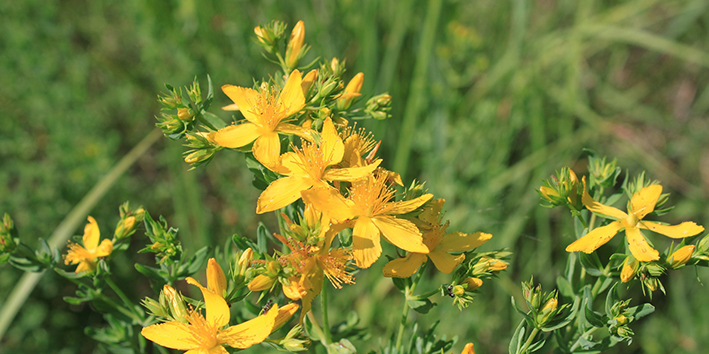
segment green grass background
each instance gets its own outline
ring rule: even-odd
[[[350,76],[360,71],[365,73],[364,93],[388,92],[394,97],[391,120],[365,123],[382,141],[384,164],[403,173],[406,179],[422,178],[433,193],[445,199],[452,230],[491,232],[494,236],[487,248],[507,247],[515,252],[510,269],[497,280],[487,282],[471,307],[461,313],[439,296],[440,332],[461,338],[455,350],[472,341],[478,353],[503,353],[520,317],[510,310],[509,296],[519,296],[519,282],[532,276],[550,290],[565,261],[564,247],[571,242],[566,211],[540,208],[535,188],[555,170],[567,165],[584,174],[583,147],[614,158],[633,175],[643,170],[662,183],[676,208],[663,222],[690,220],[709,226],[709,86],[709,3],[703,0],[581,1],[562,0],[470,1],[417,0],[307,1],[106,1],[22,1],[0,1],[0,212],[11,212],[24,241],[34,246],[38,237],[48,237],[65,215],[114,164],[152,129],[159,107],[155,99],[165,83],[182,86],[210,74],[217,87],[227,83],[247,85],[277,69],[263,59],[252,40],[253,26],[276,19],[292,23],[304,19],[311,56],[346,58]],[[186,248],[221,244],[232,234],[253,235],[259,220],[273,226],[274,216],[255,217],[254,206],[257,195],[240,154],[223,152],[209,166],[188,172],[179,144],[162,138],[91,211],[105,233],[115,225],[118,205],[126,200],[163,216],[179,229]],[[0,343],[0,353],[78,353],[105,352],[84,337],[83,327],[103,323],[89,307],[69,306],[60,297],[73,294],[73,286],[49,274],[42,279]],[[634,326],[636,336],[632,346],[619,345],[615,353],[702,353],[709,345],[706,296],[707,270],[684,269],[664,279],[669,294],[653,298],[658,312]],[[389,332],[400,314],[400,300],[390,281],[379,276],[383,261],[356,276],[358,284],[330,294],[332,323],[354,310],[374,335]],[[5,266],[0,269],[0,302],[5,299],[22,273]],[[363,351],[384,345],[375,336],[354,342]],[[128,259],[115,271],[128,279],[132,267]],[[137,286],[134,299],[150,295],[148,286]],[[228,104],[226,96],[217,94],[216,106]],[[425,328],[432,319],[412,316]],[[427,285],[434,287],[447,280],[438,276]]]

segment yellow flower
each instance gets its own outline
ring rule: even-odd
[[[79,264],[75,271],[77,274],[85,271],[95,271],[98,257],[107,257],[112,252],[113,244],[111,240],[105,239],[99,244],[100,232],[98,225],[93,217],[88,216],[89,223],[84,227],[83,246],[75,243],[70,243],[68,252],[65,256],[65,264]]]
[[[421,233],[413,222],[395,216],[413,211],[432,198],[432,194],[427,194],[408,201],[393,202],[394,193],[386,183],[386,174],[375,177],[371,175],[365,180],[353,183],[349,191],[349,199],[345,199],[338,191],[331,188],[314,188],[302,193],[305,202],[312,205],[335,223],[354,223],[352,240],[353,244],[353,249],[352,253],[358,267],[363,268],[369,268],[380,256],[382,251],[380,236],[396,246],[407,251],[425,254],[429,251],[423,241]]]
[[[369,166],[348,168],[334,168],[342,159],[344,155],[344,145],[329,117],[324,121],[320,146],[305,142],[300,150],[296,148],[294,152],[285,153],[281,157],[278,172],[286,176],[271,183],[262,193],[257,202],[257,213],[264,213],[282,208],[301,198],[301,192],[314,187],[330,187],[327,181],[354,181],[362,178],[373,172],[379,164],[379,160]]]
[[[567,252],[581,251],[587,253],[591,253],[611,239],[622,229],[624,229],[631,254],[639,261],[648,262],[660,259],[658,252],[650,246],[639,229],[647,229],[664,235],[668,237],[677,239],[696,235],[703,231],[703,227],[691,222],[684,222],[675,226],[663,225],[656,222],[642,220],[645,216],[653,211],[662,191],[662,185],[652,185],[644,188],[633,195],[628,205],[628,214],[616,208],[601,204],[592,199],[586,190],[584,177],[584,190],[582,200],[587,209],[595,213],[616,220],[607,225],[595,229],[566,247]]]
[[[449,223],[441,224],[440,214],[444,203],[444,199],[438,199],[430,203],[434,206],[420,215],[419,219],[430,226],[430,230],[423,233],[423,242],[431,252],[425,253],[409,252],[405,257],[395,259],[386,264],[383,269],[384,276],[391,277],[407,278],[414,274],[429,257],[438,270],[446,274],[451,273],[465,258],[465,254],[452,255],[447,252],[463,252],[478,247],[491,238],[491,234],[479,232],[472,234],[467,234],[459,232],[445,234]]]
[[[311,140],[310,130],[289,123],[288,118],[299,112],[305,105],[305,99],[302,87],[302,76],[298,70],[294,70],[290,75],[282,91],[277,97],[272,88],[265,87],[260,91],[252,89],[230,85],[223,85],[222,90],[236,104],[224,108],[229,109],[238,108],[247,120],[242,124],[229,126],[208,134],[208,139],[217,145],[229,148],[238,148],[254,142],[252,149],[255,158],[267,167],[272,168],[277,165],[281,149],[279,133],[297,135],[304,139]]]
[[[228,353],[222,344],[227,344],[233,348],[244,349],[263,341],[270,335],[279,315],[278,305],[274,305],[267,313],[238,325],[224,328],[229,323],[230,317],[229,307],[222,296],[209,289],[202,286],[195,280],[191,278],[186,278],[188,283],[198,286],[203,294],[206,311],[206,316],[191,308],[186,316],[187,323],[179,321],[171,321],[144,327],[141,332],[144,337],[164,347],[179,350],[185,350],[187,354],[224,354]]]

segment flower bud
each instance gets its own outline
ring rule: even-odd
[[[247,248],[241,255],[237,263],[238,274],[243,277],[250,266],[251,262],[253,259],[253,251],[251,248]]]
[[[126,217],[119,221],[119,222],[114,233],[115,238],[120,240],[129,236],[135,231],[136,225],[136,217],[131,215]]]
[[[297,66],[298,62],[305,52],[303,49],[303,45],[305,33],[304,22],[300,20],[294,27],[290,36],[286,51],[286,64],[289,68],[293,69]]]
[[[629,259],[626,259],[622,268],[620,276],[622,283],[626,283],[633,279],[637,270],[639,266],[639,262],[636,260],[631,261],[633,262],[628,262]]]
[[[197,164],[206,161],[210,159],[214,156],[215,150],[211,149],[200,149],[194,151],[190,153],[185,156],[184,161],[189,164]]]
[[[318,70],[316,69],[312,69],[314,70],[309,71],[303,78],[301,85],[301,87],[303,92],[306,96],[318,77]]]
[[[167,307],[169,308],[172,318],[179,321],[186,321],[188,313],[184,300],[181,294],[172,287],[166,284],[163,288],[162,294],[167,303]]]
[[[473,349],[474,345],[473,343],[467,343],[464,348],[461,354],[475,354],[474,347]]]
[[[616,166],[617,162],[614,158],[611,162],[607,162],[605,157],[599,158],[592,155],[589,158],[589,173],[591,185],[598,185],[606,188],[610,188],[614,186],[621,171],[620,167]]]
[[[464,283],[467,287],[466,286],[466,291],[473,291],[481,287],[483,283],[483,280],[474,277],[470,277],[463,280],[463,285]]]
[[[11,253],[15,249],[16,245],[14,238],[16,235],[16,231],[14,227],[14,223],[9,214],[5,213],[4,215],[2,224],[0,224],[0,253],[7,254]]]
[[[455,296],[460,296],[464,295],[466,288],[460,285],[456,285],[451,290],[451,294],[453,294]]]
[[[668,262],[671,268],[675,269],[679,268],[683,266],[690,260],[695,249],[695,245],[686,245],[674,251],[668,258]]]
[[[178,118],[183,121],[190,122],[194,120],[194,116],[195,116],[191,109],[187,108],[182,108],[178,109]]]
[[[371,115],[374,119],[381,120],[388,118],[389,116],[388,112],[391,110],[391,97],[388,93],[384,93],[373,97],[368,100],[366,104],[365,111]]]
[[[360,92],[363,84],[364,75],[361,71],[353,77],[347,85],[344,90],[344,91],[337,101],[337,106],[339,110],[344,110],[348,109],[351,105],[355,97],[361,96]]]
[[[272,277],[262,274],[260,274],[253,279],[248,285],[248,289],[251,291],[261,291],[270,289],[276,281],[276,277]]]

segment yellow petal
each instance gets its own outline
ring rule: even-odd
[[[625,229],[626,236],[628,243],[629,249],[632,255],[639,261],[644,262],[648,262],[660,259],[659,258],[659,253],[649,245],[644,237],[641,233],[639,228],[630,226]]]
[[[307,165],[303,161],[302,155],[294,152],[286,152],[280,156],[280,164],[283,169],[280,172],[285,175],[292,176],[305,177],[309,177],[309,172],[307,169]]]
[[[275,129],[277,131],[282,133],[287,134],[295,135],[310,142],[314,142],[316,140],[312,137],[315,133],[313,130],[303,127],[287,123],[279,123]]]
[[[418,219],[432,225],[438,224],[441,217],[441,212],[445,202],[444,198],[438,198],[440,199],[433,200],[424,207],[423,211],[419,214]]]
[[[474,347],[473,349],[474,344],[472,343],[467,343],[464,348],[461,354],[475,354]]]
[[[111,254],[113,246],[112,240],[104,239],[96,249],[94,255],[96,257],[105,257]]]
[[[198,287],[201,291],[204,297],[206,312],[206,320],[211,324],[215,324],[217,328],[222,327],[229,323],[230,315],[229,307],[223,297],[211,290],[204,287],[194,279],[190,277],[186,278],[187,283]]]
[[[413,252],[427,254],[429,251],[428,247],[423,243],[422,235],[416,226],[410,221],[389,216],[379,216],[371,219],[372,221],[381,232],[384,237],[391,243],[400,248],[409,252]]]
[[[390,277],[407,278],[413,275],[427,259],[425,255],[418,253],[409,253],[405,257],[392,260],[385,265],[383,269],[383,275],[386,277]]]
[[[356,220],[353,230],[353,247],[352,254],[357,266],[360,268],[367,268],[373,264],[380,256],[382,251],[380,237],[380,231],[370,218],[362,217]]]
[[[439,271],[446,274],[450,274],[465,258],[464,254],[457,255],[455,256],[443,251],[437,249],[430,252],[428,256],[434,264]]]
[[[279,310],[277,305],[274,305],[267,313],[245,322],[238,325],[229,327],[219,333],[219,340],[229,345],[234,348],[243,349],[250,347],[255,344],[263,342],[270,334],[274,326],[276,317],[278,316]]]
[[[235,104],[229,104],[231,105],[224,106],[223,105],[222,110],[229,111],[239,111],[239,106]]]
[[[276,210],[284,207],[292,203],[301,198],[301,192],[312,187],[312,183],[310,179],[301,177],[284,177],[272,182],[262,193],[258,199],[256,212],[260,214]]]
[[[417,198],[407,201],[405,201],[390,203],[383,213],[390,214],[402,214],[407,213],[413,211],[431,199],[434,196],[431,194],[426,194]]]
[[[335,223],[344,221],[354,217],[352,211],[352,202],[349,200],[341,196],[338,191],[332,188],[314,188],[301,193],[304,201],[308,204],[310,204],[317,210],[322,212]]]
[[[633,213],[638,219],[641,219],[645,216],[653,211],[658,200],[662,192],[662,185],[652,185],[644,188],[632,196],[630,203],[629,213]]]
[[[459,232],[455,232],[443,236],[436,249],[447,252],[460,252],[467,251],[480,246],[493,237],[492,235],[484,232],[478,232],[471,234],[467,234]]]
[[[641,221],[638,225],[638,227],[656,232],[671,238],[679,239],[696,235],[704,231],[704,227],[692,222],[684,222],[678,225],[663,225],[655,222],[647,221]]]
[[[344,154],[344,144],[336,129],[331,119],[329,117],[324,121],[321,136],[321,143],[320,147],[323,154],[323,160],[327,166],[337,164],[342,161]]]
[[[329,169],[324,173],[323,178],[329,181],[347,181],[352,182],[363,178],[371,174],[379,165],[382,160],[377,160],[372,164],[365,166],[361,167],[343,168],[335,168]]]
[[[276,317],[274,322],[273,331],[277,330],[285,324],[295,313],[299,309],[299,305],[295,303],[290,303],[278,309],[278,313]]]
[[[300,111],[305,105],[305,98],[301,84],[302,84],[302,75],[298,70],[294,70],[290,75],[279,97],[279,101],[283,106],[286,113],[286,117],[294,114]]]
[[[289,283],[286,285],[281,286],[285,296],[292,300],[298,300],[302,298],[307,294],[306,290],[300,282],[300,276],[293,276],[288,279]]]
[[[188,325],[178,321],[171,321],[166,323],[151,325],[142,329],[141,334],[147,339],[161,346],[168,348],[180,350],[188,350],[197,348],[199,344],[198,339],[193,337]]]
[[[88,218],[89,223],[85,225],[83,239],[83,243],[84,247],[88,250],[92,250],[96,248],[99,244],[100,235],[100,231],[98,226],[94,218],[90,216]]]
[[[581,251],[590,254],[604,244],[614,237],[621,228],[623,224],[619,221],[615,221],[605,226],[594,229],[591,232],[575,241],[566,248],[567,252]]]
[[[245,124],[231,125],[214,132],[207,134],[208,140],[220,146],[230,148],[238,148],[249,144],[255,140],[260,136],[258,126],[252,123],[243,123]]]
[[[615,219],[625,219],[628,215],[624,212],[616,208],[604,205],[597,202],[589,195],[586,189],[586,181],[584,175],[583,179],[584,190],[583,194],[582,201],[586,208],[595,213]]]
[[[248,88],[240,87],[232,85],[224,85],[222,88],[223,92],[236,104],[244,117],[250,122],[258,124],[260,121],[260,116],[254,106],[257,102],[260,95],[258,91]]]
[[[208,262],[207,269],[207,284],[209,289],[213,291],[217,294],[223,296],[227,289],[227,282],[226,277],[222,269],[219,265],[214,258],[210,258]]]
[[[255,158],[265,166],[270,169],[272,169],[278,166],[281,148],[279,135],[273,131],[262,135],[256,140],[252,148],[253,153]]]
[[[80,262],[75,271],[76,274],[86,271],[93,271],[93,270],[96,266],[95,262],[92,261],[87,259]]]

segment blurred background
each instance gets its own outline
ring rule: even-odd
[[[205,85],[208,73],[217,87],[227,83],[246,86],[278,69],[263,59],[253,39],[253,27],[276,19],[292,24],[305,20],[306,42],[313,46],[304,63],[319,57],[345,59],[349,70],[345,78],[364,71],[364,94],[388,92],[394,97],[391,120],[364,123],[382,142],[383,164],[405,174],[405,180],[424,179],[431,192],[445,199],[452,231],[485,231],[495,235],[485,249],[508,247],[515,253],[509,270],[496,281],[486,282],[472,306],[460,313],[447,298],[437,297],[441,322],[436,333],[459,337],[458,352],[465,342],[474,342],[478,353],[506,353],[508,340],[521,318],[510,307],[509,297],[521,295],[519,283],[533,275],[549,291],[565,265],[565,247],[572,241],[566,210],[540,208],[536,188],[557,169],[570,165],[579,175],[585,173],[584,147],[616,159],[631,177],[645,170],[650,178],[660,180],[676,208],[661,221],[673,223],[688,220],[709,226],[709,31],[709,2],[704,0],[578,1],[567,0],[465,1],[442,0],[234,1],[83,0],[47,1],[0,1],[0,212],[10,212],[24,242],[36,247],[38,237],[48,237],[65,216],[123,155],[155,128],[156,98],[166,83],[184,87],[195,77]],[[259,222],[274,226],[275,217],[254,215],[257,192],[240,153],[223,152],[208,166],[189,171],[180,144],[162,137],[91,211],[103,230],[111,230],[118,219],[117,207],[125,201],[144,206],[153,216],[164,215],[172,226],[178,227],[186,248],[222,245],[232,234],[253,235]],[[0,343],[0,353],[105,353],[83,334],[84,326],[102,324],[101,316],[85,306],[71,306],[61,299],[74,293],[74,286],[50,273],[44,276]],[[709,272],[685,268],[664,279],[667,295],[657,292],[652,300],[658,311],[636,325],[632,346],[618,345],[615,353],[703,353],[709,345],[708,307],[704,294]],[[333,324],[355,310],[362,325],[374,334],[387,333],[398,320],[401,298],[388,279],[380,279],[382,261],[357,275],[357,284],[331,294]],[[6,265],[0,269],[0,304],[4,301],[22,273]],[[116,264],[113,271],[134,283],[131,259]],[[353,341],[360,351],[378,350],[384,343],[365,338]],[[135,286],[134,299],[153,296],[148,286]],[[215,108],[230,103],[218,89],[213,112],[228,117]],[[136,250],[143,246],[140,230],[133,238]],[[639,302],[643,294],[635,287],[628,292]],[[448,278],[437,277],[429,285],[437,287]],[[666,241],[656,236],[656,246],[663,250]],[[422,328],[430,325],[430,318],[419,317]]]

